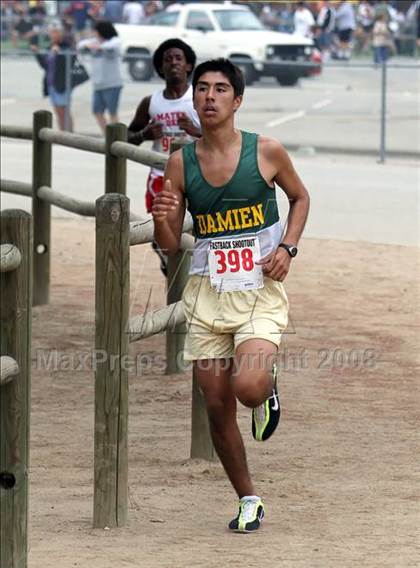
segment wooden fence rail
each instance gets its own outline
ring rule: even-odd
[[[95,345],[97,350],[108,355],[103,363],[98,363],[95,374],[95,448],[94,471],[94,527],[120,526],[126,523],[128,490],[127,483],[128,460],[127,456],[128,378],[124,359],[128,354],[128,343],[164,330],[167,330],[167,372],[180,372],[179,356],[183,348],[182,326],[186,320],[179,299],[187,277],[189,262],[188,253],[193,249],[194,239],[189,233],[192,228],[192,218],[188,215],[185,220],[178,257],[169,260],[168,306],[161,310],[129,319],[129,246],[153,241],[153,223],[132,214],[130,223],[129,201],[126,197],[126,161],[130,160],[145,165],[164,169],[167,159],[165,155],[131,145],[126,142],[126,127],[120,124],[108,126],[105,140],[53,130],[51,112],[39,111],[34,113],[33,130],[2,126],[1,135],[14,138],[31,139],[33,146],[33,164],[32,185],[8,180],[1,180],[1,190],[32,196],[34,265],[33,272],[33,305],[48,303],[49,297],[51,205],[82,215],[96,216],[96,256]],[[56,144],[105,155],[105,195],[97,200],[96,205],[56,192],[52,187],[52,144]],[[193,376],[191,457],[215,459],[202,392]],[[20,360],[16,359],[19,369],[23,369]]]
[[[59,207],[64,210],[78,214],[82,216],[86,216],[95,217],[95,204],[92,202],[88,202],[75,199],[59,193],[50,187],[42,186],[37,191],[37,197],[47,203]]]
[[[105,154],[105,143],[102,139],[60,131],[53,130],[52,128],[44,127],[39,130],[38,136],[42,141],[94,153]]]
[[[128,330],[129,338],[130,343],[149,337],[185,322],[185,314],[182,306],[182,302],[179,302],[151,312],[145,312],[144,314],[130,318]]]
[[[26,183],[2,178],[0,181],[0,190],[9,193],[21,195],[31,197],[32,195],[32,186],[30,183]]]
[[[17,139],[32,140],[33,134],[32,128],[28,127],[21,127],[9,125],[0,125],[0,136],[12,138]]]
[[[153,236],[154,228],[152,220],[150,219],[130,223],[130,246],[147,243],[153,241]],[[192,222],[191,217],[186,217],[182,230],[183,232],[181,239],[181,248],[186,249],[194,244],[194,239],[189,233],[192,227]]]
[[[123,158],[151,167],[153,167],[164,170],[166,165],[167,159],[167,155],[143,148],[119,141],[112,142],[111,151],[113,155]]]
[[[0,271],[0,351],[1,355],[0,414],[0,542],[2,568],[25,568],[27,563],[28,477],[30,397],[31,341],[32,249],[32,220],[28,213],[18,210],[6,210],[1,212],[0,235],[0,242],[7,247],[13,246],[19,251],[21,260],[14,270]]]
[[[14,376],[16,376],[19,372],[19,368],[18,364],[14,358],[7,356],[0,356],[0,386],[1,386],[12,380]]]
[[[17,269],[21,262],[22,258],[20,250],[12,244],[0,244],[0,272],[8,272]]]

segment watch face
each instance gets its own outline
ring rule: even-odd
[[[297,255],[298,251],[297,247],[296,246],[292,246],[290,247],[289,248],[289,252],[290,256],[295,257]]]

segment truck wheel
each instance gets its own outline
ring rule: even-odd
[[[151,58],[149,52],[145,51],[132,51],[128,53],[128,71],[131,77],[135,81],[148,81],[152,77],[153,73],[153,68]],[[136,58],[135,55],[140,53],[142,57]]]
[[[277,82],[282,86],[293,86],[297,84],[299,78],[294,75],[289,75],[291,76],[280,76],[276,77]]]
[[[249,57],[240,55],[235,55],[230,57],[232,61],[236,66],[240,68],[244,76],[245,81],[245,85],[249,86],[253,84],[258,78],[257,73],[251,59]],[[249,60],[249,63],[243,60],[245,59]]]

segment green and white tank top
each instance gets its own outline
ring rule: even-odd
[[[257,154],[258,138],[257,134],[242,131],[242,140],[240,158],[237,168],[231,179],[225,185],[218,187],[212,186],[204,179],[196,153],[196,141],[183,147],[184,182],[187,207],[192,216],[194,224],[194,233],[196,240],[189,274],[208,274],[207,257],[210,240],[215,238],[257,235],[261,251],[261,256],[265,256],[277,248],[281,241],[283,230],[279,217],[277,202],[274,188],[269,186],[260,173]]]

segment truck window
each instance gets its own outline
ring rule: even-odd
[[[264,26],[252,12],[247,10],[216,10],[212,10],[223,32],[224,31],[247,30],[253,31],[254,30],[265,30]]]
[[[168,27],[176,25],[178,19],[179,13],[177,10],[172,12],[162,12],[155,15],[150,18],[148,25],[161,26],[168,26]]]
[[[204,30],[213,32],[214,28],[207,14],[203,11],[190,11],[187,18],[186,27],[188,29]]]

